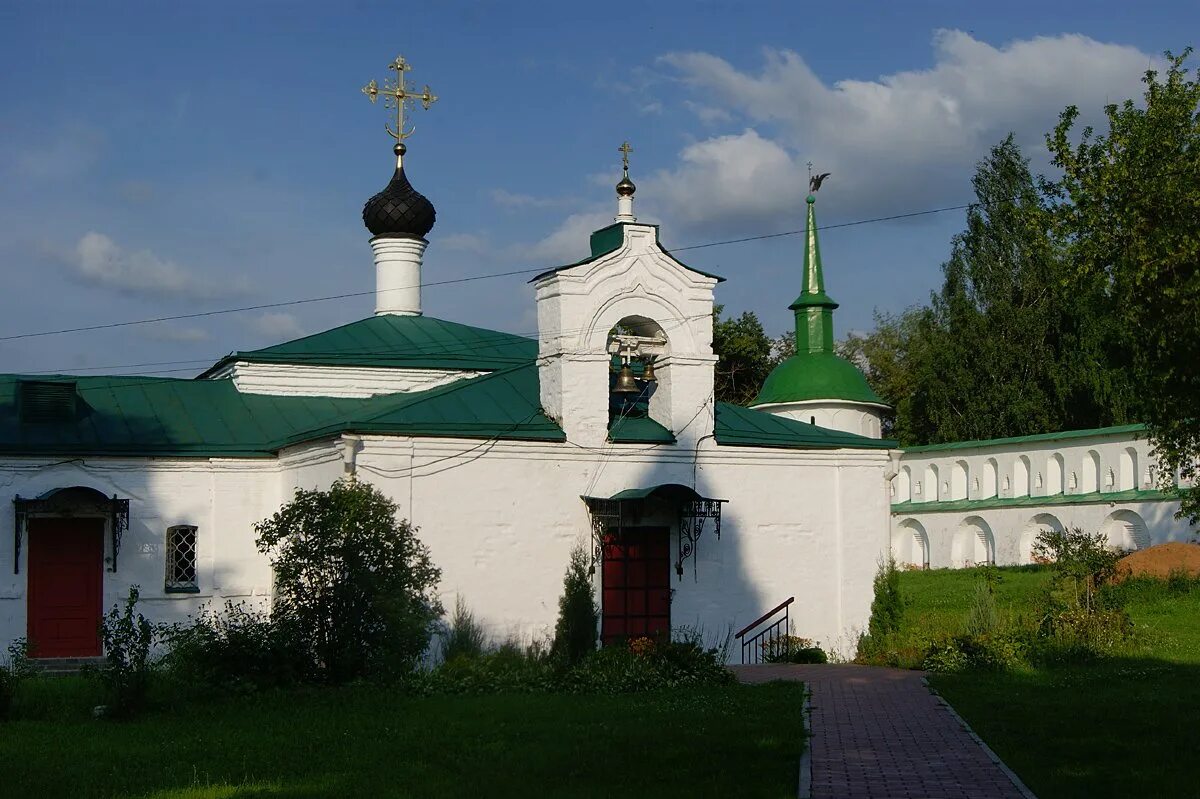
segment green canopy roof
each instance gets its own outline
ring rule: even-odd
[[[897,447],[897,441],[876,439],[821,427],[768,413],[719,401],[716,406],[715,434],[718,444],[730,446],[748,446],[805,449],[891,449]]]
[[[359,366],[458,369],[469,371],[487,371],[506,368],[525,363],[536,357],[537,341],[530,338],[428,317],[390,314],[367,318],[319,333],[258,350],[234,352],[203,374],[207,375],[234,361],[342,366]]]

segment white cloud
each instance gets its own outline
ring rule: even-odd
[[[556,230],[528,249],[528,254],[534,261],[534,265],[559,265],[581,260],[589,255],[589,239],[591,232],[613,223],[612,211],[605,212],[593,211],[573,214],[563,221]]]
[[[678,166],[653,178],[660,181],[668,215],[698,224],[765,214],[773,218],[782,207],[798,217],[797,200],[806,192],[804,162],[833,173],[825,197],[846,213],[909,210],[935,201],[966,199],[973,165],[1011,130],[1035,161],[1043,152],[1042,138],[1068,103],[1080,106],[1085,118],[1097,119],[1105,102],[1140,96],[1143,70],[1158,60],[1132,47],[1103,43],[1075,34],[1017,40],[996,48],[962,31],[938,31],[933,39],[934,66],[930,69],[897,72],[872,80],[840,80],[827,85],[798,54],[787,50],[765,50],[763,67],[756,73],[739,70],[723,59],[704,52],[669,53],[660,59],[705,105],[685,101],[707,123],[718,123],[723,112],[743,127],[742,133],[721,135],[685,147]]]
[[[199,299],[245,294],[249,288],[245,278],[219,283],[200,279],[179,264],[159,256],[147,249],[134,251],[125,249],[105,234],[92,231],[80,238],[73,251],[64,255],[73,276],[85,283],[135,296],[180,297]]]
[[[283,312],[265,312],[252,321],[252,326],[258,333],[275,339],[286,340],[303,336],[305,332],[294,315]]]
[[[726,109],[710,105],[689,100],[684,100],[684,107],[697,116],[700,121],[706,124],[714,124],[722,122],[731,122],[734,116]]]

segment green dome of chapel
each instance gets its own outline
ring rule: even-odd
[[[796,353],[781,363],[771,372],[751,407],[817,400],[838,400],[886,406],[884,402],[871,388],[862,372],[852,363],[834,353],[832,313],[839,305],[825,293],[814,208],[816,198],[811,194],[806,198],[807,206],[803,277],[804,281],[802,293],[789,307],[795,313],[795,335]]]

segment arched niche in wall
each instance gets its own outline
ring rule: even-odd
[[[949,499],[954,500],[958,500],[967,499],[968,495],[969,477],[969,466],[965,460],[959,460],[952,466]]]
[[[924,485],[924,495],[923,499],[926,501],[937,501],[940,495],[939,469],[935,464],[930,463],[926,467]]]
[[[896,478],[896,491],[895,500],[898,502],[909,502],[912,498],[912,483],[911,468],[908,466],[903,466]]]
[[[951,558],[953,567],[967,567],[995,562],[995,538],[989,525],[980,516],[969,516],[962,521],[956,530],[952,539]]]
[[[1039,535],[1043,532],[1062,532],[1064,528],[1060,520],[1052,514],[1038,514],[1029,520],[1021,532],[1018,544],[1018,563],[1023,564],[1029,564],[1034,562],[1033,553],[1034,545]]]
[[[984,465],[982,485],[980,498],[989,498],[997,496],[998,490],[998,465],[995,458],[988,458]]]
[[[1027,456],[1021,455],[1015,460],[1013,470],[1013,497],[1031,496],[1031,479],[1030,462]]]
[[[1120,456],[1120,467],[1117,484],[1117,490],[1123,491],[1137,488],[1138,464],[1138,454],[1136,449],[1132,447],[1126,447]]]
[[[1140,515],[1133,511],[1124,509],[1112,512],[1105,520],[1101,528],[1111,548],[1124,551],[1130,551],[1142,549],[1149,547],[1151,542],[1146,524]]]
[[[908,519],[903,522],[891,533],[891,551],[892,557],[899,566],[915,566],[921,568],[928,568],[929,562],[929,545],[928,534],[922,525],[915,519]]]
[[[1101,461],[1099,453],[1095,450],[1089,450],[1083,458],[1081,470],[1082,481],[1080,488],[1081,493],[1094,493],[1100,491],[1103,483]]]
[[[1047,459],[1046,472],[1045,495],[1050,496],[1060,495],[1064,493],[1064,485],[1065,463],[1063,456],[1059,453],[1055,453]]]

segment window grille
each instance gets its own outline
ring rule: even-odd
[[[165,591],[170,592],[194,592],[199,590],[196,565],[197,555],[197,527],[188,525],[179,525],[168,528],[166,546],[166,570]]]

